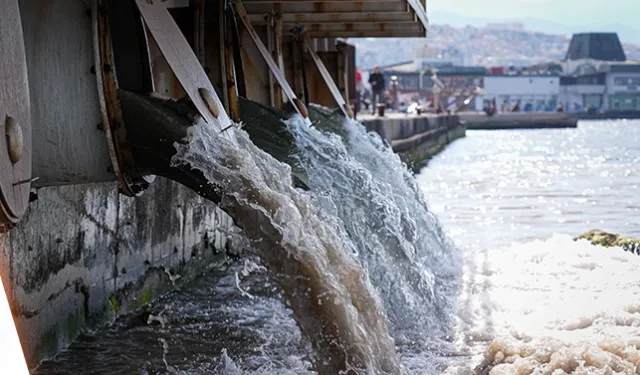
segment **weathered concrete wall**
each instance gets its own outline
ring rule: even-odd
[[[0,238],[0,270],[28,363],[32,367],[40,360],[53,355],[72,341],[84,327],[99,324],[117,315],[137,308],[172,287],[175,275],[181,275],[177,282],[191,278],[199,271],[204,270],[214,259],[223,257],[226,249],[235,249],[227,233],[235,230],[229,217],[213,205],[182,186],[159,177],[142,197],[134,199],[119,195],[115,183],[105,183],[46,188],[39,189],[37,200],[31,203],[27,214],[15,229]]]
[[[410,116],[402,114],[389,114],[383,117],[364,116],[361,121],[369,131],[374,131],[391,144],[395,152],[399,153],[405,162],[412,168],[418,168],[422,161],[436,154],[455,139],[465,136],[466,128],[460,123],[460,119],[457,115],[437,114],[428,114],[417,116]]]

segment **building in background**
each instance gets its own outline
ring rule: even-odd
[[[416,50],[414,62],[416,70],[421,70],[429,67],[450,66],[463,66],[467,65],[466,54],[457,48],[451,46],[443,49],[427,47]]]
[[[615,116],[626,114],[634,117],[640,115],[640,62],[627,59],[625,52],[616,33],[582,33],[573,35],[564,60],[551,62],[534,67],[532,69],[560,70],[562,75],[560,83],[560,101],[567,112],[608,112]]]
[[[465,97],[469,97],[474,89],[481,88],[481,94],[474,96],[473,103],[466,107],[470,110],[480,110],[494,99],[499,111],[512,109],[517,102],[519,111],[554,111],[561,107],[564,111],[578,114],[620,117],[640,117],[640,62],[628,60],[616,33],[582,33],[573,36],[564,59],[531,66],[520,67],[516,65],[502,66],[465,66],[464,54],[455,48],[442,50],[427,48],[417,51],[415,60],[382,67],[385,76],[397,76],[401,93],[410,100],[429,101],[433,96],[433,83],[431,78],[434,72],[445,85],[443,95],[445,107]]]
[[[477,97],[476,101],[482,101],[483,106],[494,99],[499,111],[509,110],[518,104],[521,111],[556,111],[560,92],[560,77],[556,75],[546,74],[526,74],[492,74],[484,77],[484,86],[483,95]]]

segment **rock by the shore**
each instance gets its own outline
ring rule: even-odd
[[[598,229],[594,229],[581,234],[574,238],[574,240],[585,239],[596,245],[600,245],[606,247],[620,247],[625,250],[635,254],[640,255],[640,238],[624,237],[617,234],[608,232]]]

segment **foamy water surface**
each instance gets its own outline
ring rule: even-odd
[[[622,121],[598,123],[581,122],[578,129],[489,132],[468,131],[467,138],[457,141],[428,164],[417,178],[448,233],[462,246],[465,259],[456,312],[455,354],[463,356],[449,362],[445,373],[458,373],[505,374],[640,374],[640,257],[616,248],[606,248],[583,241],[574,242],[572,236],[593,228],[600,228],[637,236],[640,229],[637,163],[640,159],[640,122]]]

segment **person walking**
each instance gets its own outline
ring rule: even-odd
[[[364,85],[363,85],[361,72],[356,67],[355,79],[356,83],[355,92],[355,109],[354,118],[356,118],[361,106],[361,100],[363,93],[364,89]]]
[[[372,74],[370,74],[368,82],[371,84],[372,90],[372,113],[374,116],[376,111],[378,102],[384,99],[383,95],[385,87],[385,82],[383,74],[382,74],[378,65],[375,65]]]

